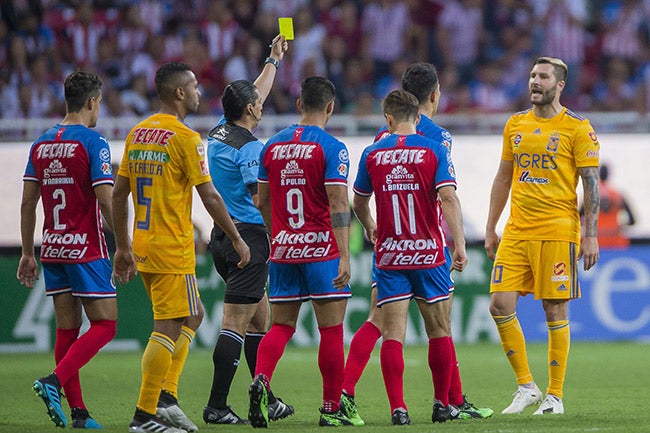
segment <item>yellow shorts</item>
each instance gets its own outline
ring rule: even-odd
[[[519,292],[523,295],[530,293],[534,294],[534,299],[573,299],[580,298],[580,290],[577,272],[577,258],[579,246],[574,243],[563,241],[546,241],[502,239],[498,248],[492,272],[490,287],[490,293],[497,292]]]
[[[154,320],[160,320],[180,318],[197,315],[199,314],[200,298],[196,276],[193,274],[163,274],[140,272],[144,285],[148,295],[151,300]]]

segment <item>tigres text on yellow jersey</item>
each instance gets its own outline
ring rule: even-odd
[[[192,188],[196,185],[211,181],[206,161],[204,148],[200,135],[188,127],[175,116],[161,113],[150,116],[135,126],[126,139],[124,152],[118,174],[129,178],[135,212],[133,234],[133,249],[138,269],[143,272],[180,274],[195,272],[194,232],[191,215],[192,207]]]
[[[502,160],[513,162],[513,169],[510,216],[505,228],[503,238],[580,242],[580,224],[576,190],[579,178],[578,167],[597,167],[599,163],[599,141],[589,121],[564,107],[559,114],[549,119],[536,117],[532,109],[512,115],[504,127]]]

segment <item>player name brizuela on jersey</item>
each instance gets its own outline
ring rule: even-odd
[[[23,180],[39,182],[44,212],[44,219],[40,257],[42,262],[61,263],[81,263],[109,257],[108,251],[103,233],[100,207],[92,188],[104,184],[113,185],[110,148],[106,139],[98,133],[82,125],[55,125],[40,137],[32,144]]]
[[[261,152],[258,179],[260,183],[268,183],[272,200],[272,228],[271,261],[282,263],[302,263],[329,260],[339,257],[339,252],[331,223],[328,195],[325,187],[329,185],[340,185],[347,186],[347,178],[349,170],[349,158],[347,149],[344,144],[319,127],[292,125],[269,139]]]
[[[440,225],[440,208],[437,204],[437,189],[447,186],[456,186],[455,172],[450,155],[446,147],[439,142],[416,134],[408,135],[391,134],[367,147],[362,154],[353,192],[364,197],[375,194],[377,213],[378,238],[375,247],[377,267],[381,269],[413,269],[437,267],[445,263],[443,234]]]

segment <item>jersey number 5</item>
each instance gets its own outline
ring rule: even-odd
[[[137,220],[137,228],[143,230],[149,230],[150,222],[151,198],[145,195],[145,186],[152,186],[152,178],[146,177],[136,177],[136,188],[137,204],[142,205],[146,207],[145,218],[144,220]]]

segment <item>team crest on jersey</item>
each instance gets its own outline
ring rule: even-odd
[[[112,167],[110,163],[106,162],[105,162],[101,164],[101,170],[104,175],[108,175],[112,174]]]
[[[346,149],[343,149],[339,151],[338,157],[341,162],[345,163],[349,162],[349,155]]]
[[[518,148],[522,140],[522,136],[521,133],[518,132],[515,136],[513,140],[514,148]]]
[[[205,160],[200,160],[199,163],[201,170],[201,171],[204,176],[209,174],[209,170],[205,162]]]
[[[198,155],[203,156],[205,155],[205,152],[203,144],[202,143],[197,145],[197,151]]]
[[[559,132],[556,131],[551,134],[547,143],[546,150],[550,152],[557,152],[560,140],[560,136]]]
[[[338,167],[338,172],[341,176],[346,177],[348,173],[348,169],[347,164],[344,163],[340,163]]]
[[[102,148],[99,153],[100,160],[105,162],[110,161],[110,152],[108,149],[104,148]]]

